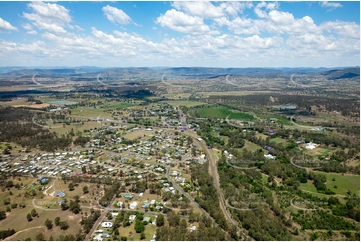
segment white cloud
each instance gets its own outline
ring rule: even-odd
[[[339,3],[333,2],[323,1],[321,2],[320,3],[321,7],[325,8],[329,8],[334,9],[340,7],[341,7],[343,6]]]
[[[0,31],[5,30],[11,30],[9,31],[14,30],[18,30],[17,28],[13,26],[8,22],[4,20],[1,18],[0,19]]]
[[[162,27],[170,29],[178,32],[190,34],[217,34],[220,32],[211,30],[208,25],[205,24],[202,18],[195,16],[191,16],[179,11],[175,10],[176,9],[172,9],[167,11],[164,15],[159,16],[156,21],[156,23],[160,24]]]
[[[217,18],[229,15],[233,17],[237,16],[237,14],[242,12],[246,8],[252,7],[252,2],[224,2],[217,5],[207,1],[197,1],[189,2],[181,1],[177,1],[172,3],[172,5],[175,9],[184,11],[187,15],[196,16],[202,18]]]
[[[120,9],[106,5],[108,6],[103,7],[102,10],[106,16],[108,20],[114,23],[116,22],[123,25],[128,24],[131,22],[131,18],[124,12]]]
[[[345,37],[355,39],[360,39],[360,26],[357,24],[353,22],[349,22],[339,21],[338,20],[334,22],[330,21],[321,24],[320,27],[324,30],[330,33],[334,33],[333,32],[342,37]]]
[[[39,2],[32,2],[27,5],[33,11],[30,13],[23,13],[23,17],[24,17],[33,23],[38,29],[58,33],[64,33],[68,32],[64,29],[65,26],[72,27],[70,24],[71,20],[71,16],[69,14],[69,10],[62,6],[58,4],[47,3]]]
[[[267,10],[274,10],[278,8],[279,6],[280,5],[276,2],[267,3],[265,2],[259,2],[254,9],[254,11],[259,18],[266,18],[267,16],[267,11],[263,10],[264,7]]]

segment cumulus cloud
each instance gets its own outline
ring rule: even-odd
[[[115,22],[120,24],[123,25],[131,23],[131,19],[125,12],[120,9],[106,5],[108,6],[103,7],[102,10],[109,21],[115,23]]]
[[[14,30],[18,30],[17,28],[13,26],[8,22],[4,20],[1,18],[0,19],[0,31],[5,30],[11,30],[9,31]]]
[[[333,9],[338,8],[343,6],[339,3],[333,2],[323,1],[321,2],[320,3],[321,7],[325,8],[329,8]]]
[[[220,4],[215,5],[210,2],[204,1],[197,1],[189,2],[181,1],[177,1],[171,4],[175,9],[184,11],[187,15],[188,14],[192,16],[197,16],[201,18],[216,18],[229,15],[234,17],[239,13],[243,11],[243,9],[252,7],[252,2],[224,2]]]
[[[23,13],[23,17],[29,20],[35,26],[39,29],[57,33],[64,33],[68,32],[63,28],[66,26],[71,27],[70,23],[72,20],[69,14],[69,10],[62,6],[58,4],[52,3],[36,2],[32,2],[27,5],[33,11],[30,13]]]
[[[160,24],[162,27],[170,29],[178,32],[190,34],[217,34],[220,32],[211,30],[209,26],[204,23],[203,19],[197,16],[191,16],[184,13],[180,11],[174,10],[176,9],[170,9],[172,10],[168,10],[165,14],[160,16],[156,19],[156,23]]]

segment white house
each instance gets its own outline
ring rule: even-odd
[[[129,209],[135,209],[136,205],[137,207],[137,202],[132,202],[129,207],[131,208]]]
[[[111,228],[113,225],[113,223],[111,222],[103,222],[102,224],[102,228]]]
[[[277,157],[275,156],[270,155],[272,154],[268,154],[266,155],[265,153],[264,157],[267,159],[274,159]]]
[[[311,142],[309,143],[307,143],[305,147],[305,149],[310,150],[312,150],[316,148],[316,144],[315,144]]]
[[[129,221],[130,223],[134,222],[135,218],[136,220],[136,215],[130,215],[129,217]]]

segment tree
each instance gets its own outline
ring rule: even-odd
[[[32,221],[33,220],[31,214],[29,213],[28,212],[27,217],[28,222]]]
[[[83,187],[83,192],[84,194],[89,193],[88,187],[86,186]]]
[[[68,221],[62,221],[59,223],[59,227],[63,230],[67,230],[69,227],[68,223],[66,222]]]
[[[159,214],[156,219],[156,223],[157,227],[160,227],[164,225],[164,216],[161,214]]]
[[[140,238],[142,240],[146,238],[145,235],[144,230],[142,233],[141,231]]]
[[[43,233],[40,233],[36,235],[36,240],[39,241],[45,241],[45,237]]]
[[[52,221],[48,219],[46,219],[45,224],[45,225],[49,230],[52,229],[53,225]]]
[[[56,217],[54,221],[55,225],[58,226],[59,226],[60,222],[60,217]]]
[[[70,200],[70,204],[69,208],[71,212],[72,211],[74,214],[78,214],[81,210],[79,203],[76,201]]]
[[[69,190],[69,191],[73,191],[75,187],[75,186],[71,181],[71,184],[70,182],[68,186]]]
[[[38,214],[36,210],[34,209],[32,209],[31,214],[32,217],[34,217],[38,216]]]
[[[135,228],[134,226],[136,232],[139,233],[143,232],[145,230],[145,226],[144,225],[141,221],[137,219],[135,224]]]
[[[66,201],[64,201],[61,205],[61,209],[64,211],[68,209],[69,207]]]
[[[6,212],[4,211],[0,211],[0,220],[2,220],[6,218]]]
[[[191,151],[193,156],[196,156],[197,152],[196,153],[196,148],[194,147],[192,147]]]

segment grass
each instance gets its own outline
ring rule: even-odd
[[[200,108],[197,110],[200,117],[203,118],[225,118],[229,115],[229,119],[233,119],[250,120],[254,120],[254,118],[252,115],[245,113],[244,113],[224,107],[202,107],[204,108]]]
[[[29,237],[30,237],[33,241],[38,233],[44,233],[46,240],[52,235],[54,239],[58,239],[59,235],[75,234],[79,231],[80,227],[79,223],[82,215],[80,214],[76,215],[69,211],[59,211],[43,210],[35,207],[35,209],[40,217],[34,217],[32,221],[28,222],[26,217],[28,213],[30,213],[33,208],[32,201],[33,197],[24,197],[25,192],[31,188],[27,188],[18,190],[14,187],[9,190],[14,194],[10,195],[7,189],[3,192],[0,193],[0,198],[10,198],[11,200],[10,204],[17,203],[19,207],[12,209],[10,213],[7,213],[7,218],[1,221],[0,222],[0,228],[7,229],[7,228],[14,229],[18,232],[27,229],[26,231],[17,234],[8,240],[24,240]],[[61,219],[61,221],[68,221],[70,228],[64,231],[55,226],[50,230],[43,227],[46,219],[54,220],[58,215]],[[40,191],[39,190],[36,201],[37,205],[44,204],[50,204],[52,201],[59,200],[59,198],[47,197],[45,195],[44,199],[40,199],[44,192]],[[32,178],[21,178],[21,181],[13,179],[14,184],[22,182],[25,185],[32,184],[33,182],[37,184],[36,179]],[[7,207],[1,202],[0,210],[3,210]],[[20,203],[26,204],[26,208],[19,208]],[[55,208],[60,208],[57,204]],[[17,197],[20,193],[21,197]]]
[[[268,182],[268,176],[264,174],[261,174],[262,176],[261,180],[262,184],[267,184]]]
[[[262,147],[256,144],[249,141],[245,140],[245,144],[243,148],[242,146],[242,149],[246,149],[253,152],[259,149],[262,149]]]
[[[318,155],[324,156],[324,157],[329,155],[332,152],[336,150],[336,148],[324,148],[318,147],[314,149],[309,151],[305,150],[305,153],[308,154],[315,156],[320,156]]]
[[[314,173],[319,174],[324,174],[326,177],[326,183],[325,183],[327,187],[328,188],[334,192],[339,195],[347,195],[347,191],[349,190],[357,195],[359,195],[360,185],[360,176],[358,175],[353,175],[345,174],[345,175],[334,173],[329,173],[318,171],[313,171]],[[300,186],[301,189],[315,193],[317,193],[317,191],[312,181],[309,180],[307,183],[301,183]],[[334,188],[334,185],[338,186],[336,187],[338,188]],[[335,181],[332,181],[333,178],[335,178]],[[319,194],[322,195],[324,194]]]
[[[75,115],[73,116],[91,117],[95,118],[100,115],[101,116],[100,119],[107,118],[111,118],[111,115],[107,113],[104,112],[104,109],[102,109],[91,107],[77,107],[79,108],[70,109],[71,113],[71,115],[69,116]]]
[[[106,105],[104,108],[108,110],[119,109],[123,109],[128,107],[135,106],[135,104],[125,103],[113,103],[115,104]]]
[[[90,130],[88,129],[99,128],[100,126],[100,124],[98,122],[94,121],[89,121],[91,122],[86,121],[85,120],[84,125],[81,123],[72,123],[69,125],[65,125],[65,127],[51,129],[51,131],[53,131],[60,135],[64,134],[68,134],[72,128],[75,134],[79,131],[83,132],[86,129]],[[64,125],[62,123],[58,123],[54,125],[52,124],[46,124],[49,125],[50,127],[54,126],[55,127]],[[108,123],[110,123],[109,121]]]
[[[206,104],[203,102],[192,101],[178,100],[171,100],[169,101],[164,101],[161,103],[166,103],[173,106],[181,106],[190,107],[194,107]]]
[[[288,141],[281,138],[277,137],[274,138],[270,139],[270,143],[275,142],[275,143],[285,145],[287,142]]]
[[[137,233],[136,232],[134,228],[135,222],[133,222],[130,226],[126,227],[122,227],[122,225],[119,229],[119,237],[123,236],[127,237],[128,241],[140,241],[140,232],[139,234]],[[148,241],[152,238],[156,231],[156,226],[151,224],[147,224],[149,225],[145,226],[145,230],[144,233],[146,238],[143,240]],[[129,233],[132,232],[132,236],[130,238]]]
[[[300,189],[308,191],[317,193],[317,190],[313,184],[313,181],[308,180],[307,183],[300,183]]]
[[[347,191],[349,190],[353,193],[359,195],[360,187],[360,177],[359,175],[355,175],[345,174],[345,175],[334,173],[328,173],[317,171],[314,172],[317,174],[323,174],[325,175],[327,180],[326,182],[326,186],[337,194],[343,195],[347,195]],[[334,185],[338,186],[336,187],[338,188],[334,188]],[[332,181],[333,178],[335,178],[335,181]]]

